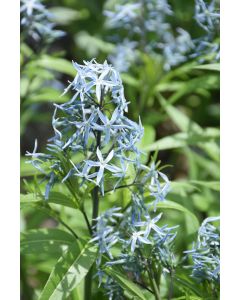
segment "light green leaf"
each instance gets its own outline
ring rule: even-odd
[[[203,147],[203,143],[209,141],[209,139],[212,139],[211,135],[208,135],[208,133],[204,134],[196,134],[192,133],[180,132],[163,138],[157,141],[152,144],[145,146],[143,150],[146,151],[153,151],[158,150],[158,151],[162,150],[178,148],[194,145],[201,147]]]
[[[87,9],[77,10],[72,9],[67,7],[54,7],[49,9],[49,11],[53,14],[52,18],[53,22],[63,25],[67,25],[72,22],[76,20],[83,20],[88,18],[89,16],[89,12]]]
[[[188,181],[172,181],[171,184],[171,192],[178,193],[180,193],[181,190],[185,190],[190,192],[194,190],[201,190],[200,187],[206,187],[213,190],[219,191],[220,189],[220,185],[219,181],[203,181],[195,180],[192,180]]]
[[[189,217],[189,221],[191,222],[192,227],[192,231],[194,232],[198,230],[199,226],[199,222],[196,216],[190,211],[181,205],[175,202],[166,200],[166,201],[161,202],[157,204],[157,208],[164,209],[171,209],[183,212],[187,216]]]
[[[110,53],[114,50],[114,45],[110,43],[106,42],[103,41],[100,37],[91,35],[88,32],[84,31],[80,31],[75,37],[76,44],[82,49],[85,49],[83,50],[87,51],[88,55],[92,57],[96,57],[99,52]]]
[[[220,71],[220,64],[218,63],[214,64],[209,64],[192,67],[195,69],[201,69],[215,71]]]
[[[21,233],[20,243],[21,247],[21,253],[26,254],[51,253],[57,254],[62,254],[65,249],[75,241],[75,238],[69,233],[62,230],[53,228],[47,229],[39,229],[29,230]]]
[[[201,93],[208,90],[215,90],[219,89],[219,76],[216,74],[212,74],[210,75],[206,75],[199,77],[186,81],[182,87],[178,90],[169,98],[169,102],[172,104],[179,100],[179,99],[185,95],[193,93]]]
[[[140,84],[139,80],[138,80],[130,75],[126,73],[122,73],[124,74],[121,74],[121,77],[124,83],[130,86],[132,86],[138,88]]]
[[[72,63],[62,58],[58,58],[46,55],[45,55],[35,62],[37,66],[56,71],[72,76],[76,76],[76,72],[72,65]]]
[[[148,299],[144,296],[143,291],[139,286],[128,279],[127,280],[126,274],[122,274],[119,270],[116,270],[116,268],[111,268],[109,267],[105,269],[106,273],[115,279],[123,289],[128,291],[133,297],[137,297],[137,299],[145,300]]]
[[[67,101],[68,97],[66,95],[62,95],[61,97],[62,91],[60,93],[60,91],[50,88],[42,88],[40,92],[32,94],[28,97],[27,102],[34,103],[43,102],[47,102],[62,103]]]
[[[191,180],[190,182],[193,184],[198,185],[204,187],[206,187],[213,190],[218,191],[220,190],[220,182],[218,181],[205,181]]]
[[[78,240],[69,246],[69,247],[58,261],[51,273],[47,282],[38,300],[60,300],[67,299],[73,289],[84,279],[96,258],[96,247],[89,243],[87,243],[83,248],[82,245]]]

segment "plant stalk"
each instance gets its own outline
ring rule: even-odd
[[[156,282],[153,275],[150,267],[148,267],[148,273],[151,286],[154,292],[155,298],[157,300],[161,300],[161,298],[159,290]]]
[[[91,193],[92,197],[92,224],[91,228],[92,236],[96,229],[95,226],[97,222],[96,218],[98,217],[99,205],[99,186],[95,186]],[[93,266],[92,266],[87,274],[85,278],[84,287],[84,300],[91,300],[92,286],[92,280]],[[97,131],[96,142],[96,150],[101,147],[101,131]],[[104,93],[104,88],[102,88],[101,91],[101,97],[99,107],[101,111],[103,107]],[[97,172],[97,167],[96,170]]]
[[[99,187],[97,186],[93,189],[92,194],[93,207],[92,216],[92,230],[95,230],[94,226],[96,225],[96,218],[98,217],[99,203]],[[85,278],[84,289],[84,298],[85,300],[89,300],[91,299],[92,285],[92,279],[93,267],[91,267]]]

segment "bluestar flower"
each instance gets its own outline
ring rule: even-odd
[[[165,34],[164,38],[164,42],[163,42],[161,47],[163,50],[163,54],[165,63],[164,64],[164,68],[165,70],[169,70],[173,67],[178,65],[181,63],[185,62],[188,58],[186,54],[191,52],[190,51],[194,48],[194,44],[189,33],[181,28],[177,28],[177,33],[178,33],[177,37],[173,37],[175,36],[170,32]]]
[[[149,187],[150,195],[154,197],[156,199],[149,205],[154,207],[154,212],[156,211],[157,205],[159,202],[164,201],[165,198],[167,193],[169,192],[170,187],[170,183],[166,175],[161,172],[156,173],[163,179],[165,183],[163,187],[161,185],[158,178],[154,177],[151,177],[151,181]]]
[[[110,121],[106,115],[105,115],[98,109],[97,113],[98,113],[100,119],[103,124],[103,125],[95,123],[94,122],[93,128],[100,131],[104,131],[105,136],[104,143],[107,144],[109,143],[110,137],[116,134],[118,129],[127,128],[128,126],[117,121],[122,117],[122,115],[121,110],[120,112],[118,108],[116,108],[113,113],[111,118]]]
[[[115,173],[119,171],[119,168],[115,167],[117,166],[109,165],[108,162],[113,158],[114,154],[114,150],[111,151],[105,159],[103,157],[101,152],[98,147],[97,150],[97,156],[99,160],[100,161],[97,161],[87,160],[86,163],[87,164],[91,167],[98,167],[99,169],[97,173],[97,178],[96,183],[98,186],[100,182],[103,178],[105,169],[109,170],[111,172]]]
[[[61,31],[53,29],[55,25],[50,20],[52,16],[42,3],[42,0],[21,0],[21,5],[20,9],[21,17],[21,24],[25,30],[26,33],[32,38],[37,41],[41,39],[45,39],[47,41],[51,41],[55,39],[64,35],[65,33]]]
[[[205,31],[210,32],[215,30],[216,26],[220,25],[219,24],[219,21],[220,15],[216,7],[219,2],[218,0],[212,0],[209,4],[207,1],[201,0],[195,0],[195,18],[197,22]]]
[[[134,252],[135,249],[137,244],[139,243],[148,244],[152,244],[147,238],[143,236],[145,232],[143,231],[133,231],[131,235],[130,240],[129,239],[128,243],[131,244],[131,252]]]
[[[210,217],[205,219],[199,229],[198,233],[198,237],[196,245],[194,245],[192,250],[185,251],[185,253],[191,256],[193,260],[193,265],[191,266],[192,270],[192,275],[196,280],[201,282],[205,280],[212,281],[219,283],[220,277],[220,237],[219,230],[220,229],[209,223],[218,221],[221,219],[218,217]]]
[[[113,225],[117,222],[115,218],[122,218],[123,215],[118,211],[122,209],[120,208],[119,208],[115,207],[108,210],[107,210],[96,219],[97,223],[95,227],[94,236],[92,240],[90,241],[98,243],[99,253],[97,260],[97,264],[100,265],[101,261],[102,254],[107,253],[110,258],[113,259],[113,257],[111,253],[111,249],[113,245],[117,243],[119,239],[119,232],[115,230],[114,229],[112,225]]]
[[[123,72],[127,72],[128,70],[131,66],[136,60],[138,56],[136,49],[138,43],[134,41],[130,41],[126,39],[121,43],[116,45],[116,47],[113,53],[109,56],[109,60],[118,71],[122,73]]]
[[[161,229],[154,223],[157,223],[159,221],[162,215],[162,213],[159,214],[159,215],[152,219],[150,219],[152,218],[148,215],[145,216],[146,220],[147,221],[143,221],[135,223],[134,226],[139,227],[145,227],[144,236],[147,238],[149,235],[152,229],[157,233],[160,234],[162,233]]]
[[[198,38],[193,41],[195,45],[194,53],[191,54],[191,57],[199,57],[199,61],[200,63],[208,61],[209,62],[219,61],[220,56],[219,33],[219,21],[220,17],[219,10],[219,1],[217,0],[208,1],[200,0],[195,0],[195,18],[199,26],[205,30],[206,35]]]
[[[104,289],[107,291],[105,292],[108,297],[109,300],[116,300],[114,299],[121,300],[125,300],[124,291],[116,281],[109,276],[108,275],[106,283],[104,285]]]
[[[41,11],[39,12],[44,12],[44,8],[45,8],[43,4],[42,4],[40,0],[21,0],[22,4],[21,9],[20,7],[20,12],[22,12],[26,10],[27,15],[30,16],[32,15],[34,10]]]

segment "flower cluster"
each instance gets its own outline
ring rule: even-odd
[[[132,62],[138,60],[138,53],[132,49],[140,49],[147,52],[152,53],[152,52],[161,53],[164,59],[164,68],[167,70],[174,66],[178,65],[186,60],[186,55],[193,47],[190,35],[179,27],[175,33],[171,26],[167,21],[167,17],[172,15],[173,13],[170,6],[166,0],[145,0],[141,1],[131,0],[133,1],[120,0],[116,5],[105,10],[105,15],[108,17],[107,22],[107,27],[114,29],[125,29],[127,32],[127,36],[131,39],[131,43],[127,38],[122,40],[119,36],[117,37],[119,44],[118,44],[114,53],[110,58],[116,68],[120,66],[119,71],[126,71]],[[127,54],[127,65],[124,64],[125,60],[125,56],[119,54],[120,49],[125,51],[123,52]],[[126,66],[122,70],[122,65]]]
[[[73,96],[70,101],[60,105],[55,104],[55,109],[52,120],[52,124],[55,135],[49,141],[47,154],[37,153],[37,143],[32,154],[28,152],[26,156],[32,156],[31,162],[40,172],[44,173],[48,181],[45,196],[48,199],[50,189],[56,181],[61,181],[67,184],[69,180],[78,180],[80,187],[89,183],[99,187],[102,195],[107,191],[113,190],[126,183],[136,186],[141,193],[137,197],[143,198],[143,193],[148,193],[151,200],[150,205],[156,209],[158,201],[163,201],[169,188],[169,182],[166,176],[158,170],[153,163],[150,168],[141,164],[141,152],[137,146],[143,135],[143,128],[139,119],[139,125],[124,116],[128,109],[128,103],[125,98],[123,85],[118,72],[106,62],[99,64],[94,60],[82,64],[72,63],[77,72],[76,76],[63,93],[73,90]],[[74,161],[74,155],[82,154],[79,162]],[[140,204],[135,205],[136,213],[140,208]],[[134,169],[135,176],[132,175]]]
[[[220,234],[219,230],[220,229],[209,223],[219,221],[220,217],[210,217],[205,219],[199,229],[197,242],[193,249],[185,252],[192,257],[193,261],[192,272],[192,276],[201,282],[205,280],[217,282],[219,283],[220,277]]]
[[[176,259],[173,252],[173,243],[176,235],[173,231],[177,226],[170,228],[165,225],[160,228],[157,224],[163,215],[161,213],[152,218],[149,211],[145,206],[139,220],[132,218],[133,208],[134,205],[132,201],[130,208],[124,214],[124,219],[120,208],[113,208],[106,211],[97,218],[96,230],[92,242],[97,243],[98,247],[97,272],[96,276],[98,276],[100,285],[104,282],[104,288],[110,299],[121,299],[122,294],[122,290],[118,284],[105,272],[105,268],[112,266],[116,266],[121,267],[126,274],[131,274],[132,280],[141,284],[144,272],[150,267],[162,268],[163,272],[170,273],[176,268]],[[103,253],[107,255],[109,259],[107,262],[102,263],[102,257]],[[112,255],[112,248],[118,249],[118,255]]]
[[[213,0],[209,3],[203,0],[195,0],[195,19],[198,24],[206,33],[203,37],[199,38],[194,41],[195,45],[195,49],[193,57],[200,56],[207,56],[214,60],[218,61],[220,57],[219,32],[219,23],[220,19],[219,8],[219,0]]]
[[[28,36],[32,38],[33,40],[38,41],[42,39],[49,42],[55,39],[64,35],[64,32],[54,29],[55,25],[51,20],[52,16],[51,14],[45,7],[42,3],[42,0],[21,0],[21,6],[20,10],[21,14],[21,24],[26,31]]]

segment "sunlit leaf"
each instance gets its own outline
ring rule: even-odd
[[[84,247],[80,241],[75,241],[77,242],[72,243],[62,256],[58,261],[51,273],[47,282],[38,300],[60,300],[67,299],[73,289],[84,279],[96,258],[96,249],[94,245],[87,243]]]

